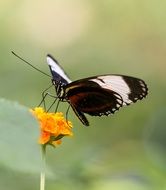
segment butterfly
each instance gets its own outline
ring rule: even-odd
[[[56,93],[60,101],[66,101],[69,103],[76,115],[84,126],[89,126],[89,122],[84,114],[88,114],[92,116],[100,116],[113,114],[123,106],[128,105],[142,99],[148,95],[148,89],[146,83],[142,80],[138,78],[122,75],[117,75],[111,74],[94,76],[78,80],[72,82],[57,61],[52,56],[48,54],[47,57],[47,63],[50,69],[52,77],[52,83],[55,87]]]

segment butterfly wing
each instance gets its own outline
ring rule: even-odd
[[[61,84],[67,84],[71,82],[71,81],[67,75],[56,60],[56,59],[52,57],[52,56],[48,54],[47,57],[47,63],[49,66],[52,76],[54,81]]]
[[[67,95],[68,100],[72,106],[81,112],[94,116],[108,115],[115,112],[116,111],[121,107],[124,105],[128,105],[141,99],[145,97],[146,97],[147,93],[148,90],[146,85],[143,80],[136,78],[127,76],[117,75],[105,75],[101,76],[97,76],[79,80],[66,85],[65,92]]]
[[[117,93],[121,96],[123,101],[123,105],[128,105],[142,99],[143,98],[147,96],[148,90],[146,83],[141,79],[140,79],[133,77],[121,75],[106,75],[104,76],[99,76],[96,78],[91,78],[90,80],[97,83],[102,88],[106,89],[111,90]]]

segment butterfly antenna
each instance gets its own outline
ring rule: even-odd
[[[27,61],[25,60],[14,52],[12,51],[11,51],[13,55],[20,59],[21,60],[25,63],[27,64],[36,70],[45,75],[49,77],[52,77],[50,75],[44,72],[31,64]]]

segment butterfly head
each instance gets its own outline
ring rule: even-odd
[[[56,93],[59,98],[63,98],[64,96],[64,83],[63,83],[60,81],[59,81],[52,79],[52,83],[55,87]]]

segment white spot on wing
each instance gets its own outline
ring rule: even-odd
[[[49,56],[47,56],[47,62],[49,66],[50,66],[53,71],[57,73],[69,83],[71,82],[71,81],[60,66]]]
[[[122,97],[123,101],[123,105],[130,104],[132,102],[128,97],[131,92],[129,87],[122,77],[123,76],[119,76],[113,75],[111,76],[100,76],[96,78],[98,79],[89,79],[94,82],[95,82],[101,86],[101,87],[106,89],[111,90],[117,93]]]
[[[121,99],[117,99],[117,102],[120,104],[122,104],[122,100]]]

